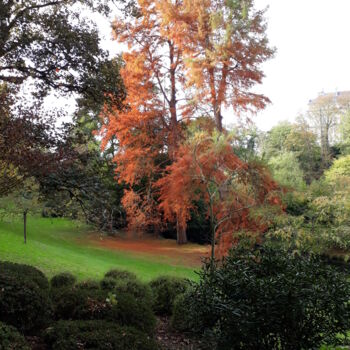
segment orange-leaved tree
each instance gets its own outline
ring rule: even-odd
[[[250,88],[256,83],[260,83],[263,76],[259,65],[272,55],[273,51],[268,47],[262,11],[254,11],[252,0],[236,0],[232,1],[216,0],[137,0],[137,11],[129,17],[118,17],[112,25],[116,41],[128,45],[128,52],[123,55],[125,64],[121,72],[127,92],[124,110],[106,110],[102,118],[103,124],[102,131],[104,147],[108,144],[112,138],[116,138],[118,146],[114,159],[117,164],[117,180],[129,184],[123,202],[131,226],[154,228],[161,226],[162,216],[157,204],[164,209],[165,187],[160,188],[154,184],[164,176],[166,165],[176,162],[184,155],[180,146],[184,141],[183,129],[191,118],[203,115],[212,117],[219,132],[223,132],[222,117],[222,108],[232,106],[235,111],[263,108],[267,101],[265,97],[251,93]],[[182,209],[176,210],[173,219],[177,227],[177,239],[179,243],[186,243],[186,219],[190,205],[184,201]]]
[[[253,86],[260,83],[264,76],[260,65],[273,55],[274,50],[269,47],[266,32],[266,24],[264,18],[264,10],[254,10],[254,0],[183,0],[180,4],[175,0],[172,11],[168,11],[167,21],[175,28],[171,33],[172,40],[181,48],[187,75],[187,84],[196,90],[196,100],[201,101],[202,107],[207,106],[214,117],[218,130],[223,132],[222,113],[223,108],[232,107],[235,112],[248,111],[254,112],[264,107],[269,101],[265,96],[254,93],[250,91]]]
[[[105,148],[113,137],[117,138],[118,146],[114,159],[118,165],[117,172],[118,181],[125,183],[129,186],[124,196],[123,203],[127,213],[130,226],[138,229],[143,228],[159,229],[161,225],[161,215],[158,209],[157,195],[153,186],[156,180],[161,177],[166,165],[175,159],[178,145],[182,137],[180,122],[188,117],[193,105],[190,101],[190,93],[184,94],[184,78],[181,51],[174,43],[169,34],[172,29],[170,24],[162,23],[162,17],[167,1],[163,0],[156,1],[144,0],[139,0],[137,14],[128,18],[117,18],[113,23],[113,32],[117,42],[127,44],[129,51],[123,54],[124,66],[121,73],[127,92],[125,103],[126,107],[123,111],[106,109],[102,115],[102,125],[103,144]],[[186,231],[178,224],[178,243],[183,243],[187,242]]]
[[[233,233],[241,230],[263,232],[266,228],[266,222],[250,215],[251,211],[262,206],[272,206],[279,205],[280,201],[277,195],[278,185],[272,179],[262,165],[243,162],[235,153],[232,143],[232,135],[224,135],[216,131],[210,134],[206,132],[196,132],[179,150],[179,155],[176,161],[167,167],[167,175],[158,180],[157,184],[161,192],[161,208],[164,212],[166,218],[171,221],[176,217],[181,220],[184,226],[189,219],[191,210],[195,210],[194,200],[204,199],[208,209],[207,215],[210,220],[212,249],[211,250],[211,261],[214,262],[216,243],[218,243],[220,256],[225,254],[232,245],[234,238]]]

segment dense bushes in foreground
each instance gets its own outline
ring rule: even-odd
[[[47,289],[48,281],[40,283],[28,280],[27,273],[43,277],[41,273],[25,266],[0,263],[3,268],[0,272],[0,350],[30,350],[24,336],[35,335],[45,344],[47,349],[142,350],[157,349],[154,333],[156,320],[153,313],[170,316],[173,329],[200,337],[204,348],[220,350],[287,350],[316,349],[325,344],[336,344],[350,328],[350,284],[346,275],[315,256],[293,254],[281,248],[266,245],[255,250],[237,249],[221,262],[213,265],[205,265],[201,271],[199,283],[192,283],[182,279],[162,276],[146,284],[142,283],[134,276],[115,270],[103,279],[116,282],[105,284],[97,281],[73,282],[74,277],[60,274],[51,280],[51,289]]]
[[[325,343],[332,344],[337,342],[339,333],[345,333],[350,327],[350,306],[349,301],[350,283],[344,275],[315,257],[309,256],[297,256],[279,248],[264,247],[254,251],[242,250],[233,252],[219,265],[205,267],[201,273],[200,283],[187,293],[176,300],[172,323],[173,327],[182,330],[206,335],[208,343],[212,342],[212,347],[222,350],[229,349],[240,349],[251,350],[259,349],[274,350],[315,349]]]
[[[117,350],[156,350],[157,348],[155,341],[137,329],[129,327],[123,327],[117,324],[109,322],[108,321],[59,321],[51,327],[46,330],[45,335],[45,340],[51,350],[78,350],[82,349]]]
[[[30,350],[30,348],[27,343],[24,337],[19,333],[15,327],[6,325],[6,324],[0,322],[0,350]]]
[[[31,270],[23,265],[16,270],[13,265],[9,269],[4,266],[11,266],[3,264],[0,273],[0,321],[4,322],[15,327],[20,331],[26,333],[33,333],[47,325],[51,316],[51,303],[49,299],[49,293],[45,283],[41,283],[44,288],[39,287],[38,283],[35,279],[31,280],[27,272]],[[34,272],[31,276],[35,276]]]

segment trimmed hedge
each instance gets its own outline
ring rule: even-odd
[[[45,331],[45,341],[49,348],[53,350],[78,350],[82,349],[107,350],[156,350],[158,347],[154,340],[143,333],[131,327],[125,327],[114,324],[110,322],[102,321],[60,321]]]
[[[141,301],[136,299],[133,295],[119,292],[112,293],[104,290],[90,290],[75,288],[67,288],[54,291],[52,295],[55,319],[72,320],[107,320],[116,322],[122,325],[132,326],[151,334],[154,330],[156,321],[150,305]]]
[[[184,293],[187,289],[189,285],[188,281],[184,279],[175,277],[167,276],[162,276],[150,282],[150,286],[152,290],[153,296],[153,309],[157,315],[171,315],[175,299],[177,295]]]
[[[17,329],[12,326],[10,326],[0,322],[0,350],[30,350],[30,348],[24,337],[17,331]]]
[[[127,279],[136,280],[137,278],[135,274],[131,272],[125,270],[113,269],[112,269],[105,274],[105,277],[119,280],[119,279],[123,280]]]
[[[80,282],[75,285],[75,288],[79,289],[90,290],[98,290],[100,289],[100,285],[99,282],[92,280],[86,280],[81,282]]]
[[[14,263],[6,261],[0,261],[0,273],[4,272],[14,276],[15,275],[21,278],[27,279],[37,284],[39,288],[44,289],[49,289],[49,284],[48,280],[42,271],[32,266],[23,264]]]
[[[76,277],[70,273],[68,272],[62,272],[52,277],[51,282],[51,287],[53,288],[57,288],[70,287],[74,286],[74,285],[76,281]]]
[[[22,332],[27,333],[40,330],[42,327],[46,326],[50,318],[52,309],[48,294],[48,290],[39,288],[37,284],[27,278],[19,277],[19,275],[4,272],[0,272],[0,320],[14,326]]]
[[[135,279],[123,279],[117,280],[110,277],[105,277],[101,282],[101,288],[108,291],[113,292],[117,292],[129,294],[133,295],[137,300],[142,301],[147,304],[151,306],[152,304],[152,291],[149,285]]]

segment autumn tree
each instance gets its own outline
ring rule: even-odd
[[[255,111],[265,107],[269,100],[265,97],[249,91],[253,86],[260,83],[264,76],[260,65],[273,55],[273,50],[268,45],[266,34],[266,25],[264,19],[264,11],[254,10],[254,0],[239,0],[235,1],[217,0],[184,0],[174,2],[171,8],[167,11],[166,22],[172,25],[171,37],[181,49],[185,66],[187,85],[195,90],[195,99],[200,105],[202,109],[206,108],[208,114],[214,117],[218,131],[223,132],[223,109],[231,106],[236,113],[244,111]]]
[[[122,112],[105,113],[102,117],[104,124],[102,131],[105,147],[114,135],[118,143],[118,151],[114,159],[118,166],[118,181],[129,184],[129,189],[126,193],[123,201],[132,224],[155,227],[160,225],[161,221],[158,208],[158,195],[153,184],[163,176],[166,164],[177,161],[179,146],[183,141],[182,129],[190,118],[203,115],[210,115],[215,120],[217,129],[222,132],[222,108],[232,105],[236,111],[262,108],[267,101],[265,97],[251,93],[250,88],[256,83],[260,83],[263,76],[259,65],[272,55],[272,51],[268,46],[263,18],[263,11],[254,11],[252,1],[238,1],[234,3],[222,1],[192,1],[139,0],[133,15],[126,18],[119,18],[112,24],[117,42],[128,44],[129,51],[123,55],[125,65],[121,72],[127,92],[126,107]],[[180,218],[176,218],[179,244],[186,242],[185,224],[181,213],[177,212]]]
[[[179,155],[176,161],[167,167],[167,174],[157,181],[161,194],[160,198],[161,202],[160,207],[163,211],[166,219],[172,221],[175,217],[182,221],[181,225],[185,226],[190,218],[191,210],[195,210],[195,204],[194,200],[203,198],[207,206],[207,214],[210,220],[211,234],[211,262],[215,260],[215,250],[218,245],[220,255],[225,254],[235,240],[234,233],[240,230],[252,230],[261,233],[264,229],[264,222],[250,216],[251,210],[258,207],[279,204],[279,199],[272,193],[279,188],[264,167],[255,163],[246,163],[237,156],[232,145],[232,135],[226,136],[215,131],[212,135],[205,132],[199,132],[195,134],[183,145],[179,149]]]
[[[161,225],[157,199],[153,186],[154,182],[160,177],[167,163],[175,158],[178,143],[181,139],[181,128],[178,121],[185,119],[188,114],[187,103],[189,97],[179,96],[178,92],[183,84],[182,58],[180,49],[176,47],[170,37],[171,26],[162,23],[163,11],[161,5],[165,5],[167,1],[139,1],[138,14],[127,18],[117,18],[113,23],[113,31],[117,42],[128,44],[129,50],[123,56],[125,64],[121,72],[127,92],[124,110],[104,113],[102,117],[103,124],[102,133],[104,137],[103,146],[108,146],[111,139],[115,137],[119,147],[114,159],[118,166],[118,179],[120,183],[127,183],[130,189],[125,192],[123,203],[128,214],[130,227],[157,230]],[[178,231],[178,243],[185,243],[187,239],[185,231],[179,226]]]

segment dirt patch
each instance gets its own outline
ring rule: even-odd
[[[203,349],[203,345],[200,340],[193,338],[186,334],[180,333],[173,330],[170,325],[169,319],[166,317],[159,317],[157,321],[156,335],[156,339],[159,345],[161,350],[198,350]]]
[[[208,246],[205,246],[191,243],[184,245],[177,245],[176,241],[168,239],[149,237],[151,236],[134,236],[122,232],[114,237],[107,236],[96,233],[90,234],[87,239],[88,243],[97,246],[112,250],[126,251],[140,256],[140,254],[161,260],[166,260],[176,265],[195,267],[200,267],[203,257],[208,257],[209,250]]]

